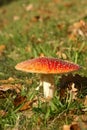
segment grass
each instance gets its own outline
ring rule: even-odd
[[[81,76],[87,77],[87,72],[86,74],[87,68],[86,64],[87,62],[87,37],[83,37],[79,35],[76,36],[75,39],[70,39],[68,30],[70,26],[79,21],[79,20],[83,20],[87,23],[86,12],[86,8],[87,2],[84,0],[75,0],[71,1],[67,0],[60,1],[52,0],[54,1],[46,0],[39,0],[41,1],[35,0],[21,0],[17,1],[14,1],[0,7],[0,48],[2,44],[6,49],[1,49],[0,54],[0,85],[9,84],[15,85],[16,84],[20,84],[22,89],[18,95],[26,96],[27,100],[32,100],[37,97],[38,98],[36,104],[33,104],[30,109],[23,111],[19,111],[21,106],[14,106],[14,100],[18,94],[16,92],[9,90],[4,92],[0,91],[0,108],[1,112],[0,121],[0,129],[3,130],[17,129],[20,130],[46,130],[61,130],[64,124],[69,124],[72,122],[75,115],[78,116],[83,114],[82,110],[84,106],[83,102],[83,98],[82,99],[78,98],[78,100],[72,101],[68,92],[65,97],[60,101],[60,87],[55,94],[54,98],[48,103],[41,100],[43,96],[42,89],[38,92],[34,89],[39,85],[39,75],[21,72],[15,70],[15,65],[20,62],[27,59],[38,57],[42,55],[49,57],[53,57],[65,59],[73,62],[77,63],[83,67],[83,69],[77,73]],[[60,86],[59,78],[62,76],[55,75],[55,82],[56,86]],[[14,79],[10,82],[8,79],[10,78]],[[3,115],[2,109],[5,113]],[[1,82],[4,80],[6,82]],[[87,95],[82,95],[84,97]],[[83,113],[86,115],[86,112]],[[31,5],[31,7],[27,6]]]

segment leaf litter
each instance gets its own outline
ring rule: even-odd
[[[0,91],[5,91],[3,92],[10,90],[14,90],[18,93],[20,93],[21,89],[22,89],[21,84],[17,84],[15,83],[15,79],[11,77],[7,78],[9,79],[4,80],[0,80]]]
[[[24,111],[28,109],[31,109],[34,102],[36,102],[37,101],[37,99],[33,99],[28,101],[27,99],[26,96],[17,95],[14,101],[14,106],[17,107],[19,106],[20,108],[19,108],[19,111]],[[21,106],[21,107],[20,106]]]
[[[87,38],[87,22],[83,21],[85,20],[81,20],[79,21],[72,24],[74,25],[70,25],[69,30],[68,28],[69,37],[71,40],[75,40],[78,36],[81,36],[83,38]]]
[[[37,102],[37,98],[31,99],[33,100],[29,100],[28,101],[27,96],[23,96],[21,95],[22,85],[19,83],[15,83],[16,80],[18,80],[11,77],[7,78],[9,79],[4,80],[0,80],[0,85],[1,83],[0,88],[0,99],[5,99],[6,97],[6,92],[9,91],[9,96],[11,92],[11,95],[13,92],[13,95],[16,94],[16,96],[13,100],[13,103],[15,107],[19,107],[18,111],[24,111],[28,109],[31,109],[33,104],[33,103]],[[29,82],[29,80],[27,81],[26,79],[26,83],[29,83],[27,84],[31,83],[31,79]],[[1,110],[3,116],[4,116],[3,112],[5,111],[3,110]],[[14,93],[15,92],[17,93]]]
[[[64,95],[60,94],[64,99],[66,94],[65,91],[68,91],[70,95],[71,93],[73,94],[72,99],[74,100],[78,100],[78,96],[77,98],[79,92],[83,92],[84,97],[86,94],[86,90],[85,93],[82,90],[86,89],[87,83],[87,78],[79,75],[75,75],[73,76],[72,74],[67,76],[62,76],[62,78],[60,80],[60,85],[61,93],[65,94]],[[31,109],[34,102],[36,102],[36,99],[31,100],[33,101],[28,101],[26,97],[27,96],[21,96],[20,92],[21,90],[22,85],[20,84],[15,84],[15,79],[10,80],[8,79],[6,80],[0,80],[0,94],[5,94],[6,91],[11,90],[11,92],[14,91],[16,91],[17,94],[15,99],[14,102],[14,106],[16,107],[21,106],[19,110],[22,111],[24,111],[28,109]],[[72,38],[77,38],[78,35],[82,36],[80,37],[85,37],[87,36],[86,31],[86,22],[82,20],[78,21],[80,22],[75,22],[69,29],[69,35],[72,40]],[[30,20],[34,22],[40,21],[41,22],[45,20],[49,20],[51,17],[52,16],[56,14],[56,11],[54,11],[55,13],[47,9],[45,10],[42,5],[42,7],[38,7],[40,8],[38,12],[39,15],[36,15]],[[61,52],[58,51],[56,55],[61,58],[66,59],[67,59],[67,57],[64,51],[63,52],[59,51]],[[34,8],[33,4],[28,4],[30,5],[24,6],[24,8],[28,13],[28,11],[32,11]],[[76,129],[76,130],[80,129],[77,127],[79,127],[77,123],[73,124],[73,123],[66,128],[69,128],[73,130]],[[4,52],[6,48],[5,46],[1,46],[0,54],[2,55]],[[17,15],[14,15],[13,20],[16,21],[20,19],[21,18]],[[70,8],[72,5],[72,3],[66,3],[65,6]],[[58,28],[62,29],[65,27],[62,25],[58,25]],[[61,1],[61,0],[52,0],[56,3],[62,2]],[[2,20],[2,25],[3,23],[7,26],[7,24],[6,20],[3,22]],[[14,58],[16,53],[11,53],[13,54],[9,57],[13,57],[11,56],[14,55]],[[4,113],[2,109],[1,111],[1,115],[5,115],[2,113]],[[87,99],[85,99],[84,104],[86,107],[86,101]],[[42,39],[40,39],[36,42],[38,42],[40,43]],[[29,49],[26,48],[27,50],[31,52],[31,51],[30,47]],[[45,54],[41,53],[40,52],[40,56],[42,56]],[[51,1],[49,5],[52,6]],[[43,15],[41,14],[45,14],[45,18]],[[5,12],[6,11],[2,12],[5,13]]]
[[[63,75],[60,79],[60,96],[61,100],[67,96],[66,93],[68,87],[68,93],[71,94],[72,92],[72,99],[73,101],[76,100],[83,103],[83,109],[81,110],[84,114],[79,115],[75,115],[75,114],[71,112],[69,112],[73,114],[73,120],[71,124],[67,125],[65,125],[63,126],[63,130],[84,130],[82,129],[86,130],[87,128],[87,91],[84,92],[84,88],[85,90],[86,88],[87,90],[87,77],[83,77],[77,74],[73,75],[71,74],[66,75],[68,76]],[[81,100],[79,96],[78,98],[79,93],[81,93],[83,95],[84,99],[83,101],[83,97]]]
[[[73,76],[74,75],[70,74],[66,76],[64,75],[62,76],[59,81],[60,81],[60,89],[61,87],[60,93],[60,97],[65,98],[65,94],[66,94],[65,92],[68,90],[68,93],[72,95],[72,100],[77,100],[78,98],[77,96],[79,92],[79,90],[84,88],[84,84],[86,87],[87,83],[87,78],[85,77],[83,77],[77,74]],[[15,81],[15,79],[11,77],[6,80],[0,80],[0,84],[4,84],[2,85],[0,85],[0,92],[2,91],[6,92],[4,91],[12,90],[10,91],[14,90],[13,91],[15,90],[17,94],[16,97],[13,102],[14,106],[20,108],[17,110],[22,111],[26,111],[28,109],[32,109],[33,104],[36,103],[37,105],[37,98],[31,99],[33,100],[28,100],[26,96],[22,96],[20,93],[21,89],[21,84],[13,84]],[[71,128],[75,129],[73,128],[79,128],[77,123],[75,124],[72,125],[72,124],[68,126],[67,127]],[[5,115],[2,113],[5,113],[4,110],[1,110],[2,114],[3,117]],[[86,101],[87,99],[85,99],[84,104],[85,105],[86,105]],[[63,129],[65,130],[67,129],[65,129],[66,127],[66,126],[65,125]],[[63,94],[62,94],[63,92],[65,93]],[[19,90],[18,88],[19,85]],[[86,96],[85,94],[84,96]],[[67,88],[68,86],[68,89]],[[81,91],[82,93],[82,90]]]
[[[67,76],[63,75],[59,80],[60,84],[60,93],[64,94],[62,92],[66,93],[64,92],[66,92],[66,88],[67,88],[71,89],[72,85],[70,84],[74,83],[74,86],[80,94],[80,92],[84,95],[82,96],[86,96],[87,94],[87,92],[85,91],[83,91],[87,89],[86,85],[87,87],[87,77],[80,76],[79,74],[71,75],[73,74],[68,74]]]
[[[1,46],[0,44],[0,55],[1,57],[4,52],[6,48],[6,46],[2,44]]]

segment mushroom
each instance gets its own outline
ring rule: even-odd
[[[55,74],[59,74],[66,73],[78,70],[80,69],[80,66],[71,62],[65,61],[60,59],[54,58],[40,57],[38,58],[30,59],[20,63],[15,66],[16,69],[19,70],[32,73],[37,73],[41,74],[41,79],[43,87],[44,97],[47,98],[51,98],[53,97],[55,88],[54,83],[54,79],[53,75]]]

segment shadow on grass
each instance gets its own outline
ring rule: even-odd
[[[0,6],[3,6],[9,4],[14,1],[19,1],[17,0],[0,0]]]

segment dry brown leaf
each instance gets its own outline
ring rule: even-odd
[[[5,92],[1,91],[0,92],[0,99],[2,99],[6,98],[6,96]]]
[[[71,97],[71,99],[72,101],[77,99],[78,90],[75,86],[75,83],[72,83],[68,85],[67,88],[63,89],[65,88],[62,89],[61,87],[60,92],[60,98],[62,99],[68,96]],[[68,92],[68,95],[67,94]]]
[[[42,39],[40,38],[38,38],[37,41],[37,43],[42,43]]]
[[[76,41],[77,39],[77,38],[76,34],[70,33],[72,34],[68,35],[69,39],[73,41]]]
[[[33,7],[33,4],[30,4],[25,7],[26,11],[32,11]]]
[[[6,46],[4,45],[0,45],[0,55],[2,55],[2,54],[6,48]]]
[[[87,96],[86,94],[84,101],[84,109],[83,107],[82,111],[87,112]]]
[[[66,54],[61,51],[59,51],[55,54],[59,57],[58,58],[66,60],[67,58]]]
[[[14,16],[13,19],[15,21],[19,20],[21,18],[18,16]]]
[[[71,89],[69,92],[71,96],[72,94],[72,100],[76,100],[77,98],[77,94],[78,90],[79,89],[75,88],[75,84],[73,83],[72,82]]]
[[[26,101],[22,107],[21,106],[20,111],[22,111],[32,108],[32,104],[37,100],[33,100],[31,101]]]
[[[75,88],[77,89],[79,93],[83,94],[84,96],[87,95],[87,91],[83,91],[86,90],[87,90],[87,77],[83,77],[77,74],[76,75],[68,74],[67,76],[63,75],[62,76],[59,80],[60,84],[60,97],[62,98],[66,97],[67,87],[70,91],[71,87],[71,84],[74,83],[75,84]]]
[[[2,84],[4,85],[0,85],[0,91],[15,90],[18,94],[21,90],[21,84],[14,84],[16,85],[8,84]]]
[[[69,125],[64,125],[63,128],[63,130],[81,130],[80,126],[76,123],[73,123]]]
[[[81,115],[77,116],[79,115],[74,115],[74,118],[72,123],[68,125],[64,125],[62,130],[87,130],[87,114],[82,114],[84,115]]]
[[[87,114],[85,114],[81,116],[82,120],[82,121],[87,123]]]
[[[18,110],[23,111],[31,108],[33,103],[37,101],[37,99],[32,99],[34,100],[27,101],[27,98],[20,95],[17,95],[17,96],[14,101],[14,105],[17,107],[21,105],[22,105],[20,109]]]
[[[61,0],[53,0],[53,2],[57,3],[61,2]]]
[[[6,111],[2,110],[0,110],[0,116],[2,117],[6,115],[7,114]]]
[[[72,123],[70,126],[70,130],[81,130],[80,126],[76,123]]]
[[[65,25],[63,23],[61,24],[57,24],[57,28],[60,30],[63,30]]]
[[[87,37],[87,23],[85,21],[81,20],[80,21],[75,23],[69,27],[69,31],[70,33],[69,37],[72,41],[75,37],[75,40],[78,35],[79,35],[83,37]]]
[[[31,22],[35,22],[39,21],[42,22],[43,20],[43,18],[41,16],[37,15],[38,16],[34,16],[31,20]]]
[[[42,53],[41,52],[40,57],[44,57],[46,56]]]
[[[87,94],[85,97],[84,104],[87,108]]]
[[[70,125],[64,125],[63,128],[63,130],[70,130]]]
[[[72,126],[74,124],[78,124],[78,126],[79,126],[81,130],[87,130],[87,114],[82,114],[84,115],[80,115],[78,116],[76,115],[72,123]],[[77,130],[79,130],[78,128]]]
[[[25,48],[25,51],[31,53],[31,48],[28,44]]]
[[[26,97],[25,96],[17,95],[15,99],[14,100],[14,105],[17,106],[18,106],[26,101]]]
[[[11,83],[15,81],[15,79],[11,77],[7,78],[9,79],[4,80],[0,80],[0,83]]]
[[[64,6],[69,8],[73,6],[75,4],[72,2],[66,2],[64,5]]]

